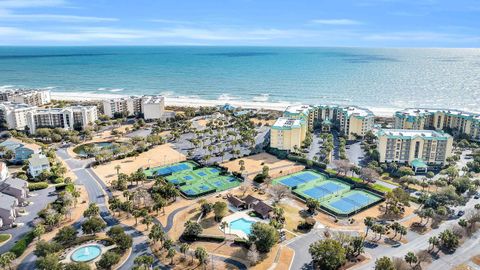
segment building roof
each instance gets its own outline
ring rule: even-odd
[[[3,209],[10,210],[12,206],[13,206],[18,203],[17,199],[14,197],[6,194],[0,193],[0,208]]]
[[[341,108],[345,114],[346,113],[348,117],[352,116],[361,117],[374,116],[373,111],[372,113],[369,109],[357,107],[358,106],[348,106],[346,107],[341,107]]]
[[[242,200],[247,204],[251,204],[257,201],[259,201],[259,199],[251,195],[248,195],[247,197]]]
[[[322,125],[332,125],[332,121],[331,123],[330,119],[327,118],[322,121]]]
[[[23,180],[19,178],[17,178],[9,177],[1,183],[0,182],[0,186],[5,186],[7,185],[14,188],[18,189],[22,189],[28,186],[27,181]]]
[[[412,166],[416,168],[426,168],[428,167],[426,163],[421,159],[414,159],[411,163]]]
[[[0,146],[4,146],[10,149],[10,150],[14,150],[19,147],[23,147],[36,151],[40,151],[41,149],[41,147],[39,145],[31,143],[26,143],[16,138],[12,137],[0,143]]]
[[[285,129],[300,128],[302,123],[300,119],[293,119],[285,117],[282,117],[278,118],[272,127],[274,129]]]
[[[254,202],[251,207],[254,211],[263,216],[267,216],[272,210],[273,212],[273,207],[272,207],[264,202],[262,201],[256,201],[258,202]]]
[[[238,208],[246,204],[245,203],[245,202],[240,199],[237,197],[233,195],[227,197],[227,201],[233,205],[234,207]]]
[[[439,140],[448,140],[452,136],[442,131],[426,130],[420,130],[398,129],[382,129],[377,132],[377,136],[387,136],[388,138],[407,139],[413,139],[419,137],[426,139]]]
[[[29,165],[34,167],[38,167],[51,164],[50,163],[49,160],[45,155],[38,153],[39,154],[34,154],[28,159],[29,163]]]

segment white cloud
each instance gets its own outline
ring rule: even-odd
[[[310,22],[314,24],[329,25],[357,25],[362,24],[362,22],[350,19],[315,19]]]
[[[60,6],[64,5],[67,3],[63,0],[1,0],[0,3],[0,8],[22,8],[39,7],[43,7]]]
[[[113,18],[98,17],[84,16],[68,15],[54,14],[18,14],[12,13],[5,11],[0,10],[0,21],[23,21],[21,22],[30,21],[47,21],[66,22],[70,22],[74,23],[79,22],[109,22],[116,21],[119,19]]]

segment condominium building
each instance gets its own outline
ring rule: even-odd
[[[286,109],[283,113],[283,117],[293,119],[297,119],[304,120],[308,125],[308,129],[313,129],[314,125],[314,112],[313,107],[312,107],[308,105],[294,105],[286,108]]]
[[[141,107],[144,119],[146,120],[155,119],[164,119],[165,117],[165,112],[164,97],[162,96],[143,96],[142,99]]]
[[[348,140],[354,140],[357,136],[362,137],[369,131],[372,131],[374,127],[374,115],[370,110],[354,106],[321,105],[313,107],[313,122],[320,125],[323,123],[335,126],[339,130],[342,135],[346,136]]]
[[[91,125],[98,119],[96,106],[72,106],[70,107],[60,108],[38,109],[27,114],[27,124],[30,133],[34,134],[38,128],[62,128],[66,130],[82,130]]]
[[[27,113],[37,110],[37,106],[33,106],[23,103],[14,103],[9,101],[0,103],[0,121],[3,121],[7,128],[9,129],[24,130],[27,125]]]
[[[135,115],[136,116],[143,115],[145,120],[155,119],[159,119],[163,120],[167,118],[171,117],[172,114],[165,114],[164,96],[158,96],[146,95],[144,96],[134,96],[111,99],[103,101],[103,108],[104,114],[110,117],[114,117],[118,115],[131,116]]]
[[[299,148],[305,139],[307,131],[307,123],[302,119],[295,119],[282,117],[277,119],[276,123],[271,127],[270,140],[270,145],[272,148],[276,148],[280,150],[286,150],[291,151],[298,147]]]
[[[408,129],[428,129],[441,130],[452,133],[453,135],[466,134],[472,141],[480,141],[480,115],[478,114],[456,110],[436,109],[404,109],[406,110],[399,111],[395,113],[395,128]]]
[[[18,103],[22,103],[27,104],[33,106],[42,106],[50,103],[51,99],[50,90],[34,89],[5,89],[0,92],[0,101],[8,101]]]
[[[441,131],[427,130],[390,129],[384,129],[377,132],[378,139],[377,144],[377,149],[380,155],[379,162],[393,162],[404,163],[412,166],[416,172],[420,170],[426,171],[428,165],[442,165],[446,163],[446,159],[452,155],[452,150],[453,138],[448,134]]]

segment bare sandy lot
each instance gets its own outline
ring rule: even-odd
[[[160,145],[146,152],[142,153],[136,157],[131,157],[120,160],[113,161],[106,164],[100,165],[94,168],[95,173],[109,186],[110,182],[116,178],[117,173],[115,168],[118,164],[120,167],[120,172],[123,173],[129,174],[135,171],[139,168],[146,168],[150,165],[151,167],[160,166],[171,164],[178,162],[184,161],[187,159],[184,155],[172,148],[170,144],[163,144],[165,145]]]
[[[265,153],[261,153],[259,154],[250,156],[223,163],[222,166],[226,167],[229,171],[234,172],[240,172],[240,168],[239,161],[243,159],[245,169],[244,174],[251,180],[253,180],[254,176],[262,172],[263,166],[269,166],[269,171],[270,177],[275,178],[286,175],[294,173],[302,170],[305,168],[303,165],[299,165],[291,161],[285,160],[281,160],[272,155]]]

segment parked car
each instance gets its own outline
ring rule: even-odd
[[[457,214],[458,217],[460,217],[464,215],[466,213],[463,211],[459,211]]]

